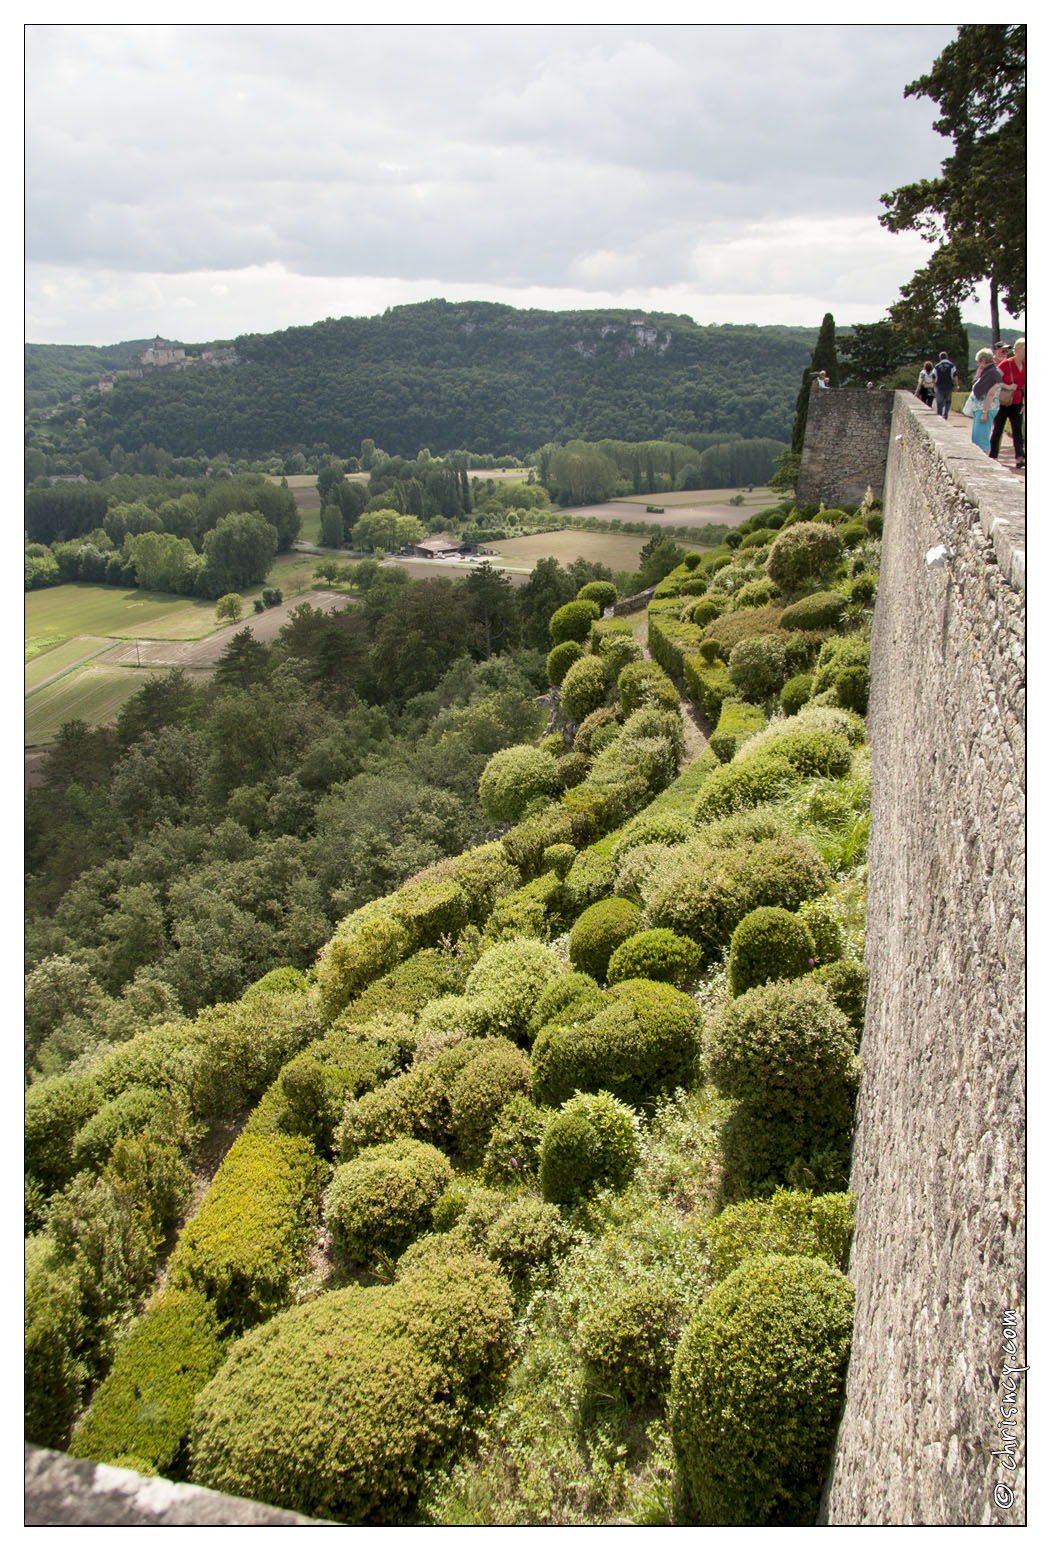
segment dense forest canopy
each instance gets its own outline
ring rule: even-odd
[[[28,443],[49,461],[39,472],[76,472],[87,455],[89,476],[103,477],[115,446],[125,455],[153,446],[172,458],[209,457],[253,458],[323,447],[339,457],[356,456],[367,437],[391,453],[413,458],[424,445],[440,452],[468,446],[481,452],[525,454],[549,441],[663,438],[668,428],[787,440],[798,374],[809,359],[815,331],[803,328],[696,324],[687,317],[617,310],[557,313],[486,303],[434,302],[392,308],[380,317],[332,319],[267,335],[244,335],[233,341],[238,363],[214,370],[156,371],[140,378],[119,377],[112,393],[88,392],[41,423],[31,418]],[[32,409],[68,355],[69,347],[27,346],[27,401]]]

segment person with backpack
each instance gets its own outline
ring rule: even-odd
[[[936,384],[936,412],[947,420],[954,386],[959,387],[956,365],[949,359],[947,351],[943,351],[940,358],[934,367],[934,373]]]
[[[1020,469],[1025,467],[1025,456],[1022,421],[1025,385],[1025,339],[1021,338],[1015,342],[1013,355],[1009,355],[1007,346],[1001,342],[994,346],[995,363],[1004,378],[1000,391],[999,404],[991,435],[990,456],[997,460],[1005,425],[1010,421],[1015,457],[1015,466]]]
[[[920,371],[915,392],[917,397],[928,407],[933,406],[937,381],[934,371],[932,362],[927,360]]]

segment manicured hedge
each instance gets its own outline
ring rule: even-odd
[[[337,1168],[324,1196],[324,1219],[339,1252],[362,1265],[371,1265],[378,1254],[395,1260],[414,1240],[429,1229],[435,1204],[452,1178],[452,1169],[446,1157],[433,1145],[402,1136],[390,1142],[363,1149],[353,1160]]]
[[[605,980],[608,963],[611,955],[620,944],[636,934],[642,924],[641,911],[629,900],[614,897],[592,904],[579,915],[571,931],[569,941],[569,954],[575,969],[599,981]]]
[[[555,1019],[538,1033],[533,1050],[533,1089],[538,1101],[551,1105],[563,1102],[575,1092],[607,1091],[631,1105],[640,1105],[659,1095],[691,1084],[697,1077],[700,1022],[698,1010],[690,997],[665,984],[635,978],[610,987],[603,1004],[582,1023]]]
[[[465,1427],[492,1396],[511,1356],[512,1302],[507,1283],[486,1258],[446,1254],[444,1260],[421,1259],[412,1273],[388,1286],[352,1287],[326,1294],[267,1323],[238,1341],[221,1369],[198,1397],[191,1437],[193,1481],[216,1490],[351,1524],[403,1523],[410,1515],[427,1471],[436,1467],[466,1439]]]
[[[766,724],[766,716],[761,707],[748,701],[734,700],[724,700],[718,722],[709,740],[709,746],[723,764],[729,762],[747,739]]]
[[[623,1188],[634,1175],[641,1158],[638,1123],[632,1110],[606,1093],[579,1094],[570,1100],[549,1120],[545,1129],[540,1151],[540,1184],[545,1199],[560,1204],[571,1205],[593,1189],[605,1187]]]
[[[818,1257],[846,1272],[855,1211],[855,1197],[847,1192],[815,1195],[811,1192],[778,1188],[770,1198],[745,1201],[725,1208],[702,1229],[713,1283],[722,1281],[744,1261],[755,1256],[771,1254]]]
[[[318,1200],[325,1171],[306,1138],[277,1135],[241,1135],[230,1148],[199,1209],[184,1230],[169,1263],[173,1286],[195,1286],[213,1301],[219,1318],[237,1331],[266,1318],[290,1301],[294,1285],[305,1264],[305,1252],[317,1220]]]

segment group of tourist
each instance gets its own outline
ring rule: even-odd
[[[1026,467],[1022,424],[1025,387],[1025,338],[1019,338],[1011,351],[1003,341],[977,352],[975,376],[964,412],[972,415],[972,442],[993,459],[997,459],[1005,426],[1010,422],[1016,469]],[[916,395],[927,405],[935,404],[937,413],[947,420],[954,387],[959,387],[957,368],[944,350],[937,363],[925,362],[917,380]]]

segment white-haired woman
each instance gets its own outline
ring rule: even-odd
[[[973,397],[979,401],[972,419],[972,441],[986,454],[990,454],[990,440],[999,398],[999,389],[1004,378],[995,364],[993,352],[987,348],[978,351],[976,358],[976,373],[971,390]]]

